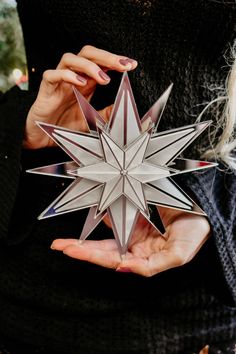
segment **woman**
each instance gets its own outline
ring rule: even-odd
[[[0,292],[1,338],[12,353],[100,353],[186,353],[198,352],[208,344],[210,353],[233,353],[235,338],[235,311],[232,307],[236,298],[235,275],[235,207],[234,203],[235,171],[228,173],[219,158],[219,169],[179,178],[177,182],[186,186],[207,214],[208,218],[163,209],[161,213],[168,226],[168,241],[160,246],[160,237],[144,225],[138,227],[129,251],[131,256],[121,261],[117,251],[109,248],[113,241],[100,240],[112,238],[109,228],[102,224],[94,233],[93,238],[100,241],[86,241],[81,248],[75,239],[80,233],[87,213],[77,212],[37,222],[37,216],[66,186],[67,181],[48,177],[26,175],[26,169],[65,160],[65,156],[34,124],[35,119],[74,129],[85,129],[78,106],[70,88],[72,83],[108,119],[122,72],[128,70],[141,117],[171,82],[175,84],[160,125],[161,130],[194,123],[201,110],[200,105],[215,99],[215,91],[209,90],[209,85],[222,86],[227,74],[223,54],[235,38],[235,4],[202,0],[195,4],[187,0],[179,2],[126,0],[122,2],[94,1],[36,1],[18,0],[18,9],[23,29],[29,72],[29,92],[20,92],[16,87],[1,97],[1,205]],[[200,150],[209,148],[209,139],[205,136],[191,150],[191,157],[199,157]],[[221,127],[216,134],[215,141],[223,142]],[[230,131],[231,118],[223,133],[223,137]],[[216,122],[217,114],[208,114]],[[137,247],[143,252],[137,256]]]

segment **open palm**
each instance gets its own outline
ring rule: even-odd
[[[209,236],[210,226],[206,218],[203,216],[191,214],[166,208],[159,208],[159,211],[166,227],[165,238],[160,235],[144,218],[140,218],[133,235],[128,251],[125,256],[121,257],[118,251],[115,240],[107,239],[99,241],[92,241],[88,240],[81,242],[74,239],[58,239],[53,242],[52,249],[58,250],[71,257],[97,264],[98,265],[126,272],[130,271],[145,276],[150,276],[171,268],[183,265],[191,260],[196,254]]]

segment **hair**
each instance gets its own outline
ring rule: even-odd
[[[216,126],[210,135],[211,148],[204,153],[203,156],[205,158],[215,159],[220,160],[229,167],[236,170],[236,156],[233,156],[233,152],[236,148],[236,138],[235,134],[236,122],[236,40],[234,44],[230,49],[230,54],[229,58],[231,67],[228,74],[222,94],[209,103],[207,105],[200,114],[197,119],[199,122],[205,111],[210,107],[214,107],[214,104],[217,103],[216,111],[212,110],[215,114],[217,119]],[[219,110],[220,106],[223,102],[224,105],[223,110]],[[221,132],[220,138],[216,140],[216,138],[219,134]],[[217,142],[214,147],[214,140]]]

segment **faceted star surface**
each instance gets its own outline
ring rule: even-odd
[[[79,105],[88,125],[88,133],[70,130],[60,127],[40,122],[36,123],[74,160],[53,165],[36,168],[27,172],[70,178],[74,179],[70,186],[40,215],[39,219],[55,216],[89,207],[88,215],[79,239],[86,239],[107,213],[110,218],[112,227],[119,251],[122,255],[127,251],[132,234],[139,215],[142,214],[164,237],[165,229],[158,212],[158,206],[166,207],[183,210],[190,213],[205,214],[197,204],[173,181],[172,176],[215,166],[215,163],[178,158],[179,154],[209,125],[209,121],[191,125],[158,133],[157,127],[171,90],[172,84],[144,116],[140,121],[127,73],[124,73],[109,122],[108,125],[103,119],[83,97],[77,89],[73,88]]]

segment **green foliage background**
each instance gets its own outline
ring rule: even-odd
[[[23,40],[22,32],[17,13],[16,6],[13,1],[5,0],[0,0],[0,91],[5,91],[15,84],[14,83],[12,73],[13,69],[17,68],[21,70],[26,75],[26,61]]]

